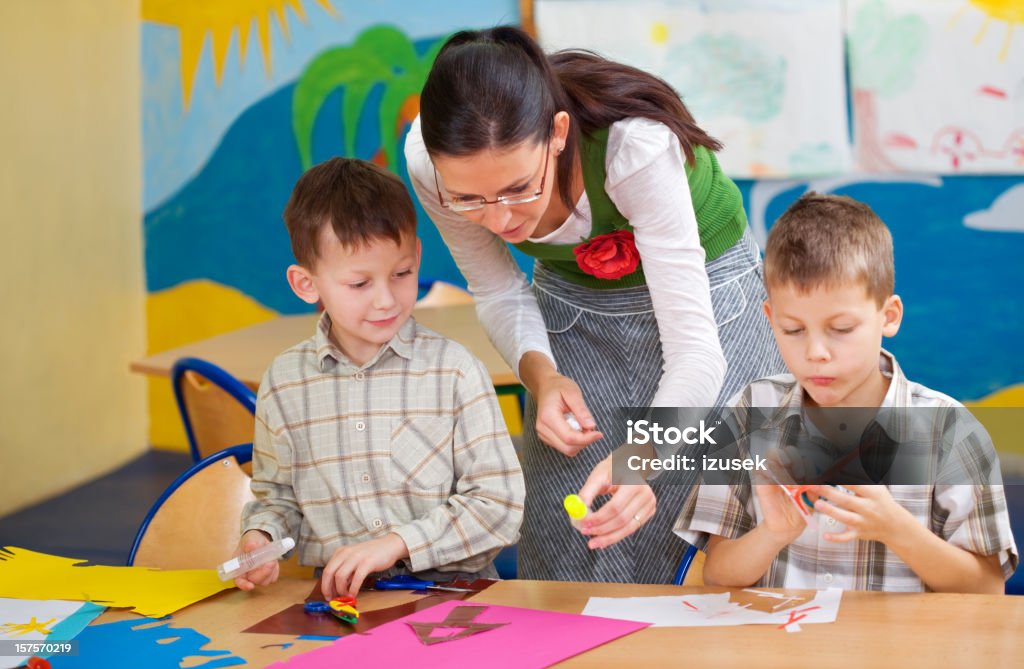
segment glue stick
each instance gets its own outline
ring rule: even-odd
[[[590,512],[589,508],[577,494],[570,494],[565,497],[563,504],[572,524],[576,529],[580,529],[580,525],[583,520]]]
[[[237,577],[245,574],[253,569],[278,559],[295,546],[295,541],[290,537],[284,537],[251,551],[237,556],[225,562],[217,567],[217,572],[220,580],[225,581],[232,580]]]

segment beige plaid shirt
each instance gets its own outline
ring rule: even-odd
[[[262,529],[276,539],[287,535],[296,539],[301,564],[322,566],[338,547],[398,533],[409,549],[408,568],[415,572],[427,570],[478,572],[488,567],[501,547],[516,543],[522,518],[525,489],[520,466],[502,417],[488,372],[465,348],[410,320],[365,366],[355,367],[329,339],[331,320],[326,313],[319,319],[315,336],[278,355],[262,380],[257,400],[252,489],[256,497],[242,512],[242,530]]]
[[[912,569],[882,543],[872,541],[830,542],[823,535],[842,531],[843,525],[822,514],[814,514],[806,530],[791,544],[780,552],[757,586],[823,589],[833,587],[858,590],[923,591],[926,587]],[[895,501],[913,514],[917,521],[948,542],[970,552],[985,556],[998,554],[1005,578],[1009,577],[1017,567],[1018,555],[1011,529],[1002,485],[939,484],[929,485],[887,485]],[[755,527],[762,518],[759,504],[748,479],[741,485],[703,485],[693,489],[673,529],[680,537],[703,550],[711,534],[735,540]],[[780,407],[766,433],[779,444],[791,443],[793,429],[814,429],[801,414],[803,391],[792,375],[784,374],[751,382],[731,403],[740,412],[749,407]],[[954,399],[907,380],[892,355],[882,351],[879,368],[892,379],[882,407],[940,408],[961,406]],[[987,434],[974,431],[962,434],[955,470],[972,474],[987,472],[982,480],[1000,481],[997,460]],[[890,416],[907,416],[906,412],[889,412]]]

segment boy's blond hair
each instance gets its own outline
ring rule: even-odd
[[[894,265],[892,237],[887,227],[868,205],[845,196],[816,193],[812,191],[802,196],[787,209],[771,229],[765,250],[764,277],[766,289],[770,294],[772,287],[790,284],[805,292],[820,287],[832,287],[846,283],[861,283],[880,308],[894,292]]]

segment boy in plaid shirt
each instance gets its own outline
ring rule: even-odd
[[[296,261],[286,272],[294,294],[309,304],[322,303],[324,312],[312,337],[277,356],[264,376],[257,398],[252,487],[256,499],[243,510],[240,552],[286,536],[295,538],[301,564],[323,567],[321,589],[328,600],[338,594],[355,595],[370,574],[414,573],[430,580],[497,576],[491,561],[501,548],[517,541],[526,487],[486,368],[463,347],[416,323],[411,314],[417,298],[420,251],[414,206],[401,180],[365,160],[335,158],[311,168],[297,182],[284,214]],[[242,590],[271,583],[278,577],[276,561],[235,580]]]
[[[710,585],[914,591],[1001,593],[1018,560],[1001,485],[972,485],[958,481],[999,482],[998,464],[989,437],[976,423],[955,429],[957,464],[976,476],[944,477],[931,470],[932,480],[911,485],[878,485],[876,476],[864,475],[865,484],[844,484],[845,492],[828,485],[811,485],[809,492],[815,514],[811,524],[782,487],[760,473],[753,486],[748,479],[736,485],[700,485],[687,500],[674,529],[679,536],[707,552],[703,580]],[[768,418],[757,429],[777,454],[802,436],[828,433],[823,416],[834,407],[870,408],[874,419],[866,423],[884,440],[906,428],[909,416],[967,414],[954,399],[907,380],[892,355],[881,348],[882,337],[895,336],[903,315],[901,299],[894,293],[893,241],[885,225],[868,206],[841,196],[808,193],[790,207],[771,230],[765,254],[766,313],[790,373],[753,381],[731,403],[734,416],[758,413]],[[937,425],[938,439],[924,441],[926,451],[939,458],[944,426]],[[792,472],[798,459],[783,455],[773,461]],[[852,464],[870,471],[870,456]]]

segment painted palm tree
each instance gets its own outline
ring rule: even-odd
[[[893,171],[898,169],[886,156],[878,124],[877,98],[899,94],[907,89],[916,76],[915,69],[927,45],[928,28],[920,16],[909,14],[891,16],[887,6],[882,0],[873,0],[863,4],[854,16],[848,41],[851,66],[853,104],[858,151],[858,161],[861,167],[875,171]],[[902,140],[914,143],[909,137]]]
[[[418,56],[413,45],[404,33],[390,26],[377,26],[364,30],[350,46],[333,48],[318,55],[300,75],[293,96],[292,118],[293,130],[303,168],[312,166],[312,134],[315,121],[326,99],[338,88],[342,88],[342,124],[344,132],[344,155],[353,155],[358,123],[371,93],[378,84],[384,87],[377,111],[380,131],[380,149],[373,160],[397,172],[398,137],[405,124],[411,122],[418,113],[420,92],[437,53],[445,40],[440,39],[422,56]]]

